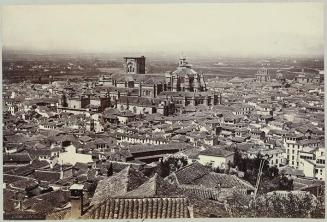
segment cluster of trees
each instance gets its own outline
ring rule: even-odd
[[[259,171],[261,161],[263,164],[260,184],[258,192],[261,193],[266,193],[275,190],[293,190],[293,180],[288,178],[284,175],[280,175],[278,168],[274,166],[270,167],[268,161],[265,160],[263,155],[259,153],[256,158],[252,159],[246,157],[242,157],[241,153],[235,148],[234,163],[234,167],[238,170],[244,172],[244,179],[254,185],[256,184],[257,179]]]
[[[324,218],[324,214],[325,212],[323,204],[316,200],[314,196],[308,193],[303,196],[295,195],[289,192],[287,196],[282,196],[275,193],[271,195],[260,195],[255,199],[251,196],[246,195],[236,192],[232,195],[234,196],[228,202],[228,206],[229,212],[232,217],[259,217],[282,218]]]
[[[169,175],[171,173],[176,171],[182,167],[187,165],[187,156],[182,154],[170,154],[172,155],[167,155],[159,162],[158,173],[161,177],[165,177]]]

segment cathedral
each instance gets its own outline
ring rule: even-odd
[[[85,108],[90,108],[90,104],[93,110],[103,110],[105,106],[115,108],[121,112],[130,111],[137,115],[142,114],[149,114],[158,113],[166,116],[176,113],[184,113],[195,109],[197,105],[211,106],[220,104],[221,97],[216,93],[208,91],[206,85],[203,74],[196,72],[184,57],[180,59],[177,69],[172,72],[168,72],[164,74],[150,74],[145,72],[145,57],[124,57],[124,73],[119,73],[107,75],[101,75],[93,91],[97,93],[99,102],[92,102],[92,95],[80,99],[70,99],[60,102],[60,107],[66,111],[72,112]],[[82,104],[88,104],[84,107]]]
[[[200,74],[196,72],[188,62],[187,62],[185,57],[184,57],[179,60],[179,65],[175,71],[171,72],[167,72],[165,75],[165,82],[168,91],[172,91],[176,92],[180,91],[187,92],[201,92],[206,91],[206,86],[202,72],[201,74]]]

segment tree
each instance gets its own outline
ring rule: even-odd
[[[268,177],[273,178],[277,176],[278,176],[279,172],[278,168],[275,166],[273,166],[269,168],[268,171]]]
[[[324,218],[324,211],[323,204],[316,200],[312,195],[308,193],[303,197],[297,195],[293,195],[290,191],[286,197],[274,193],[271,195],[258,195],[256,199],[251,196],[246,195],[239,192],[234,192],[232,197],[228,202],[228,207],[232,217],[261,217],[284,218],[286,217],[291,218],[308,218],[312,217],[319,218]]]
[[[183,154],[170,154],[172,155],[168,155],[164,156],[162,160],[160,160],[159,165],[159,172],[158,172],[161,177],[165,177],[169,175],[170,173],[174,172],[184,166],[187,165],[187,156]]]
[[[282,175],[279,181],[279,190],[293,190],[293,181],[292,179],[288,179],[286,176]]]

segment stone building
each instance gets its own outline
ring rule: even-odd
[[[125,62],[124,66],[126,74],[145,74],[145,57],[143,56],[139,57],[124,57]]]
[[[108,95],[104,96],[99,96],[83,95],[79,96],[75,95],[68,96],[64,93],[61,98],[59,100],[58,106],[57,108],[59,112],[66,112],[76,114],[85,114],[88,112],[102,112],[105,108],[110,107],[111,101],[110,102],[110,97]]]
[[[256,76],[256,81],[259,82],[269,82],[270,80],[270,76],[268,72],[267,68],[262,68],[258,70]]]
[[[199,73],[192,69],[192,65],[187,62],[185,57],[184,57],[180,59],[178,68],[175,71],[171,72],[167,72],[165,75],[166,91],[172,91],[176,92],[180,91],[191,92],[206,91],[206,85],[204,80],[203,73]]]
[[[185,58],[181,58],[178,66],[176,70],[172,72],[168,72],[164,75],[154,74],[145,74],[145,57],[125,57],[125,63],[124,65],[126,73],[117,75],[105,76],[100,76],[98,89],[103,92],[102,95],[107,95],[110,99],[112,107],[122,111],[128,110],[136,114],[148,114],[159,113],[165,115],[170,115],[179,112],[183,112],[187,106],[196,106],[200,105],[209,106],[213,106],[219,104],[221,99],[218,94],[207,91],[207,89],[203,74],[195,71]]]

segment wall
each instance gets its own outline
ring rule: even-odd
[[[211,163],[214,165],[211,165],[215,168],[217,167],[222,168],[226,168],[227,164],[230,160],[231,164],[233,164],[234,155],[232,155],[225,157],[220,157],[212,156],[202,155],[200,154],[198,158],[199,158],[199,162],[204,165]]]

